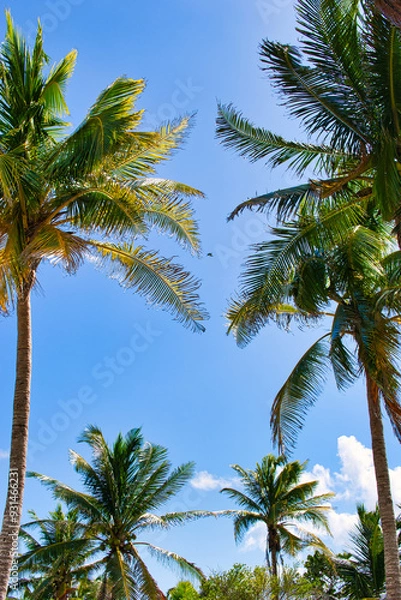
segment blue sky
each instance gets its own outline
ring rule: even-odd
[[[298,357],[318,334],[317,330],[287,333],[268,327],[246,350],[240,350],[225,332],[224,311],[236,284],[247,245],[264,238],[266,225],[258,215],[247,214],[227,225],[226,216],[234,206],[252,194],[286,186],[291,181],[285,172],[272,172],[260,164],[252,165],[223,149],[215,139],[216,101],[232,102],[257,123],[289,137],[300,135],[296,123],[288,119],[258,65],[258,45],[264,37],[286,41],[296,41],[292,0],[182,0],[135,2],[124,0],[9,0],[3,7],[10,7],[16,21],[32,40],[37,16],[43,20],[46,50],[53,60],[60,60],[72,47],[79,51],[77,67],[67,93],[72,123],[77,125],[101,89],[121,74],[148,81],[139,105],[149,111],[144,121],[151,127],[184,114],[198,113],[186,146],[159,172],[204,190],[207,199],[195,201],[203,240],[204,257],[200,259],[182,255],[166,237],[152,239],[167,255],[177,254],[203,280],[202,295],[211,316],[204,335],[194,335],[173,321],[167,313],[154,310],[88,264],[74,277],[67,277],[60,269],[48,266],[39,274],[42,290],[33,300],[34,366],[32,401],[30,468],[76,485],[77,481],[68,463],[67,448],[77,448],[76,439],[87,423],[99,424],[109,440],[133,427],[142,426],[145,438],[168,447],[173,464],[195,460],[198,476],[176,502],[177,508],[225,509],[229,503],[217,493],[220,486],[231,481],[230,463],[251,467],[272,449],[268,424],[270,403]],[[338,491],[332,523],[342,542],[357,500],[374,503],[368,424],[362,383],[343,395],[339,395],[330,381],[318,405],[312,410],[293,458],[309,461],[309,471],[322,478],[322,488]],[[198,522],[156,540],[199,564],[205,570],[230,567],[234,562],[261,563],[263,559],[259,530],[247,537],[243,548],[235,548],[230,521]],[[14,367],[15,317],[0,320],[1,394],[3,405],[0,427],[0,491],[4,493],[10,425]],[[35,482],[28,481],[25,506],[43,514],[54,506],[50,495]],[[389,460],[397,496],[401,502],[400,448],[387,427]],[[164,590],[173,584],[177,577],[155,564],[154,571]]]

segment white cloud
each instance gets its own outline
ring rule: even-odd
[[[318,481],[318,485],[315,492],[317,495],[334,492],[334,482],[329,469],[319,464],[316,464],[311,471],[307,471],[302,474],[301,478],[301,482],[313,481],[316,480]]]
[[[0,449],[0,460],[4,459],[8,459],[9,457],[9,451],[3,450],[4,449]]]
[[[228,479],[216,476],[212,474],[207,471],[202,471],[197,473],[190,483],[196,489],[206,491],[210,491],[219,490],[225,487],[237,487],[239,484],[239,479],[237,478]]]
[[[372,510],[377,502],[377,496],[375,475],[373,461],[372,450],[366,447],[353,436],[341,436],[338,440],[338,454],[341,464],[340,472],[334,475],[336,483],[335,488],[338,500],[347,500],[354,503],[363,502],[366,506],[368,510]],[[390,469],[390,478],[392,487],[393,499],[395,503],[401,503],[401,465],[394,469]]]
[[[266,545],[266,527],[264,523],[257,523],[249,529],[246,535],[245,534],[244,542],[241,547],[241,551],[248,552],[246,551],[261,550],[265,553]]]
[[[372,453],[371,449],[367,448],[353,436],[341,436],[338,440],[338,454],[341,464],[340,472],[335,474],[338,499],[348,500],[355,503],[359,502],[363,502],[369,510],[374,508],[377,501],[376,485]]]
[[[377,495],[372,450],[366,447],[353,436],[340,436],[338,440],[338,455],[340,462],[340,468],[338,473],[318,464],[314,465],[312,469],[302,475],[302,481],[315,480],[319,481],[316,493],[320,494],[329,492],[333,492],[336,494],[332,501],[336,503],[345,502],[353,507],[358,503],[364,503],[368,510],[372,510],[377,502]],[[394,502],[401,503],[401,466],[389,470]]]
[[[345,550],[349,544],[349,534],[357,521],[357,517],[356,513],[352,514],[344,512],[337,512],[334,510],[330,510],[328,514],[329,525],[332,536],[324,535],[321,536],[324,541],[333,551],[337,553]]]

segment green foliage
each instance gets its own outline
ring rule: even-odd
[[[19,586],[31,600],[62,600],[67,595],[73,594],[77,589],[80,583],[85,581],[94,569],[86,562],[91,554],[91,546],[85,538],[85,528],[79,517],[78,512],[75,508],[65,513],[59,504],[55,511],[49,513],[47,519],[40,519],[33,510],[29,512],[32,521],[24,525],[20,532],[20,536],[27,551],[19,559]]]
[[[87,578],[80,583],[76,592],[72,597],[75,600],[99,600],[99,594],[101,589],[102,583],[100,579],[90,580]],[[111,595],[106,593],[104,596],[104,600],[112,600]]]
[[[229,328],[241,346],[247,344],[269,321],[287,329],[291,323],[311,325],[332,318],[331,331],[316,342],[299,361],[275,398],[271,414],[272,437],[282,452],[292,450],[307,413],[321,393],[329,371],[333,372],[339,389],[344,389],[364,372],[376,385],[397,437],[401,440],[401,408],[397,399],[399,380],[397,361],[400,310],[399,259],[392,242],[393,229],[400,233],[399,205],[401,194],[400,129],[401,87],[397,69],[401,62],[401,34],[364,0],[298,0],[298,28],[301,35],[299,47],[264,40],[260,51],[263,70],[268,74],[292,117],[296,118],[314,144],[286,140],[271,132],[254,126],[231,106],[219,106],[217,133],[225,145],[251,160],[265,160],[272,168],[283,164],[299,177],[309,176],[313,171],[318,178],[291,188],[271,192],[242,203],[232,213],[231,218],[248,208],[269,212],[275,209],[278,226],[272,229],[273,239],[254,246],[241,277],[239,294],[233,299],[228,312]]]
[[[314,224],[318,237],[302,246],[297,254],[293,253],[294,246],[310,227],[309,221],[304,218],[275,230],[276,239],[260,245],[249,260],[244,275],[242,297],[236,300],[229,313],[232,329],[241,343],[250,340],[270,320],[287,327],[293,322],[302,325],[331,321],[331,331],[323,336],[303,355],[278,393],[272,407],[271,422],[274,439],[282,450],[292,448],[309,409],[317,400],[323,388],[329,371],[333,371],[339,390],[346,389],[363,371],[376,383],[397,437],[401,438],[401,411],[397,398],[399,383],[397,360],[399,346],[401,303],[401,287],[399,281],[399,254],[395,249],[389,230],[374,210],[370,209],[363,226],[359,224],[345,230],[341,240],[332,238],[332,229],[315,217]]]
[[[167,530],[171,527],[212,514],[205,511],[192,511],[169,513],[160,516],[157,511],[178,493],[192,475],[193,463],[187,463],[173,469],[165,448],[145,442],[139,429],[133,429],[124,437],[120,434],[111,447],[107,444],[100,429],[90,425],[82,435],[79,441],[88,445],[93,453],[91,463],[74,451],[70,452],[71,462],[82,481],[84,491],[78,491],[52,478],[34,473],[29,473],[51,489],[55,497],[65,502],[80,517],[82,533],[81,543],[90,553],[92,566],[100,573],[104,594],[109,593],[114,600],[128,600],[139,595],[149,600],[160,600],[160,590],[150,573],[142,556],[142,550],[146,550],[154,557],[166,565],[178,568],[183,573],[198,579],[203,576],[199,568],[181,556],[147,541],[147,533],[153,530]],[[57,556],[65,550],[66,544],[49,545],[48,551]]]
[[[167,598],[169,600],[199,600],[199,594],[193,586],[191,582],[187,581],[181,581],[173,588],[168,591]]]
[[[271,576],[264,567],[256,567],[252,569],[244,565],[236,564],[228,571],[214,573],[201,583],[200,598],[206,600],[270,600],[274,598],[278,600],[311,600],[318,597],[314,595],[314,587],[308,582],[294,569],[284,569],[279,577]]]
[[[369,196],[386,220],[397,219],[401,186],[399,141],[400,134],[401,87],[398,75],[401,62],[401,32],[384,19],[368,0],[298,0],[297,5],[300,41],[298,46],[264,40],[260,49],[261,66],[276,89],[290,116],[298,121],[308,141],[288,140],[269,130],[254,125],[231,105],[220,105],[217,120],[217,134],[225,145],[252,161],[262,160],[272,167],[283,165],[298,177],[309,177],[312,172],[318,179],[289,190],[280,190],[254,198],[239,206],[232,214],[237,214],[246,207],[269,211],[276,208],[279,220],[297,214],[305,201],[314,203],[329,197],[346,201],[350,188],[358,191],[360,203]]]
[[[383,535],[380,522],[380,516],[378,508],[373,511],[367,511],[363,505],[359,505],[357,509],[358,521],[350,535],[351,544],[351,551],[346,559],[336,561],[338,574],[343,583],[342,591],[349,600],[360,600],[379,597],[385,590],[385,575],[384,554]]]
[[[266,569],[259,567],[252,569],[244,565],[236,564],[228,571],[221,573],[214,573],[201,584],[201,589],[200,598],[207,600],[264,600],[267,586],[268,576]]]
[[[294,556],[302,549],[308,546],[324,546],[323,542],[315,535],[304,529],[303,523],[328,531],[327,511],[331,508],[327,503],[333,494],[314,495],[319,481],[299,482],[307,463],[289,462],[282,456],[266,455],[254,470],[247,470],[237,465],[233,465],[243,487],[243,491],[232,488],[225,488],[221,491],[226,494],[239,505],[239,509],[223,511],[223,514],[232,516],[234,520],[234,535],[237,542],[241,541],[245,533],[255,524],[263,523],[266,528],[266,561],[274,576],[278,574],[277,564],[279,557],[282,553]]]
[[[305,569],[304,578],[312,585],[316,592],[320,593],[324,596],[331,598],[338,598],[343,597],[340,593],[340,589],[341,585],[335,564],[331,556],[327,555],[317,550],[312,554],[308,555],[304,564]]]

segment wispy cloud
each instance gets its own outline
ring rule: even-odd
[[[0,450],[0,460],[7,459],[9,458],[9,451],[1,449]]]
[[[202,471],[197,473],[191,481],[191,486],[197,489],[205,491],[212,491],[219,490],[225,487],[237,487],[239,484],[239,478],[225,478],[216,476],[212,474],[207,471]]]

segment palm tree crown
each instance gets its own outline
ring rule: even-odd
[[[321,393],[328,369],[332,368],[339,390],[346,389],[362,372],[371,377],[377,386],[397,437],[401,440],[401,410],[397,397],[400,383],[397,362],[400,335],[401,287],[399,283],[401,252],[396,250],[388,227],[373,212],[370,222],[356,226],[345,236],[342,244],[333,247],[331,235],[315,213],[314,222],[320,239],[303,245],[303,252],[298,254],[297,259],[288,260],[287,252],[295,238],[303,235],[303,230],[309,228],[309,217],[301,218],[296,222],[274,229],[276,236],[274,240],[267,242],[250,257],[243,277],[244,295],[233,303],[229,313],[230,324],[240,344],[246,344],[270,320],[286,328],[294,321],[301,325],[332,322],[330,331],[318,339],[299,361],[277,395],[273,404],[271,421],[274,439],[282,450],[293,446],[308,409],[315,403]]]
[[[247,208],[269,211],[275,209],[279,221],[294,216],[305,202],[313,204],[325,198],[332,198],[334,204],[342,202],[342,209],[338,217],[343,227],[353,214],[356,203],[371,197],[385,220],[398,220],[401,192],[400,134],[401,104],[401,87],[398,75],[398,66],[401,62],[401,32],[380,15],[369,0],[299,0],[297,4],[300,45],[296,46],[264,40],[260,49],[262,69],[267,74],[280,95],[290,115],[298,121],[307,135],[307,142],[287,140],[271,131],[255,126],[231,105],[219,105],[217,133],[225,145],[252,161],[263,160],[273,168],[283,164],[298,177],[310,177],[313,171],[313,179],[291,188],[278,190],[253,198],[239,205],[233,212],[231,218]]]
[[[283,455],[278,457],[270,454],[265,457],[255,470],[247,470],[237,465],[232,466],[239,476],[244,492],[233,488],[225,488],[221,491],[226,494],[240,506],[239,510],[224,511],[234,516],[234,534],[236,541],[240,541],[249,528],[258,523],[263,523],[267,528],[266,561],[273,575],[277,575],[277,562],[282,552],[293,556],[302,548],[309,545],[323,545],[319,538],[303,529],[302,523],[308,523],[329,531],[326,512],[331,508],[326,502],[334,495],[329,493],[314,495],[319,481],[300,482],[301,476],[305,470],[306,463],[294,462],[287,463]]]
[[[167,564],[175,565],[191,576],[200,577],[202,573],[195,565],[173,552],[161,548],[146,540],[146,533],[155,529],[165,529],[211,514],[204,511],[192,511],[157,514],[158,509],[170,500],[183,486],[193,474],[193,463],[186,463],[172,470],[165,448],[145,442],[139,429],[132,429],[125,437],[119,435],[111,448],[107,444],[100,430],[92,426],[85,430],[79,441],[89,444],[92,451],[92,463],[88,462],[74,451],[70,452],[72,465],[80,476],[84,487],[84,492],[79,492],[52,478],[42,475],[31,473],[52,490],[56,498],[63,500],[71,508],[77,511],[85,528],[85,537],[96,560],[94,564],[101,572],[104,590],[112,590],[113,598],[127,600],[134,598],[147,598],[151,600],[160,600],[160,591],[156,582],[151,575],[141,555],[141,549],[146,549],[154,556]]]
[[[144,81],[120,77],[101,93],[85,119],[71,134],[65,135],[68,124],[61,119],[67,111],[64,93],[75,64],[76,52],[71,52],[45,76],[43,70],[48,61],[42,47],[42,33],[40,28],[31,54],[8,16],[7,36],[0,57],[3,76],[0,80],[0,140],[2,152],[0,163],[0,255],[1,275],[0,306],[7,311],[21,292],[34,284],[38,268],[43,261],[57,262],[73,273],[85,258],[91,258],[104,267],[125,287],[137,290],[153,303],[169,308],[177,318],[196,329],[201,329],[202,312],[196,302],[197,282],[178,265],[145,248],[138,240],[146,238],[152,228],[168,233],[193,252],[199,252],[199,238],[191,207],[185,197],[200,196],[200,192],[181,183],[154,177],[156,164],[168,158],[181,142],[188,123],[187,117],[173,125],[167,125],[154,132],[138,132],[144,111],[134,111],[135,103],[144,88]]]
[[[74,592],[81,581],[85,581],[92,570],[92,566],[87,562],[91,554],[90,546],[85,538],[85,526],[80,522],[78,511],[74,509],[64,513],[59,504],[55,511],[51,512],[46,519],[40,519],[34,511],[29,511],[32,521],[24,525],[20,532],[20,536],[26,548],[26,552],[19,558],[20,587],[26,589],[29,597],[33,600],[65,600]]]

